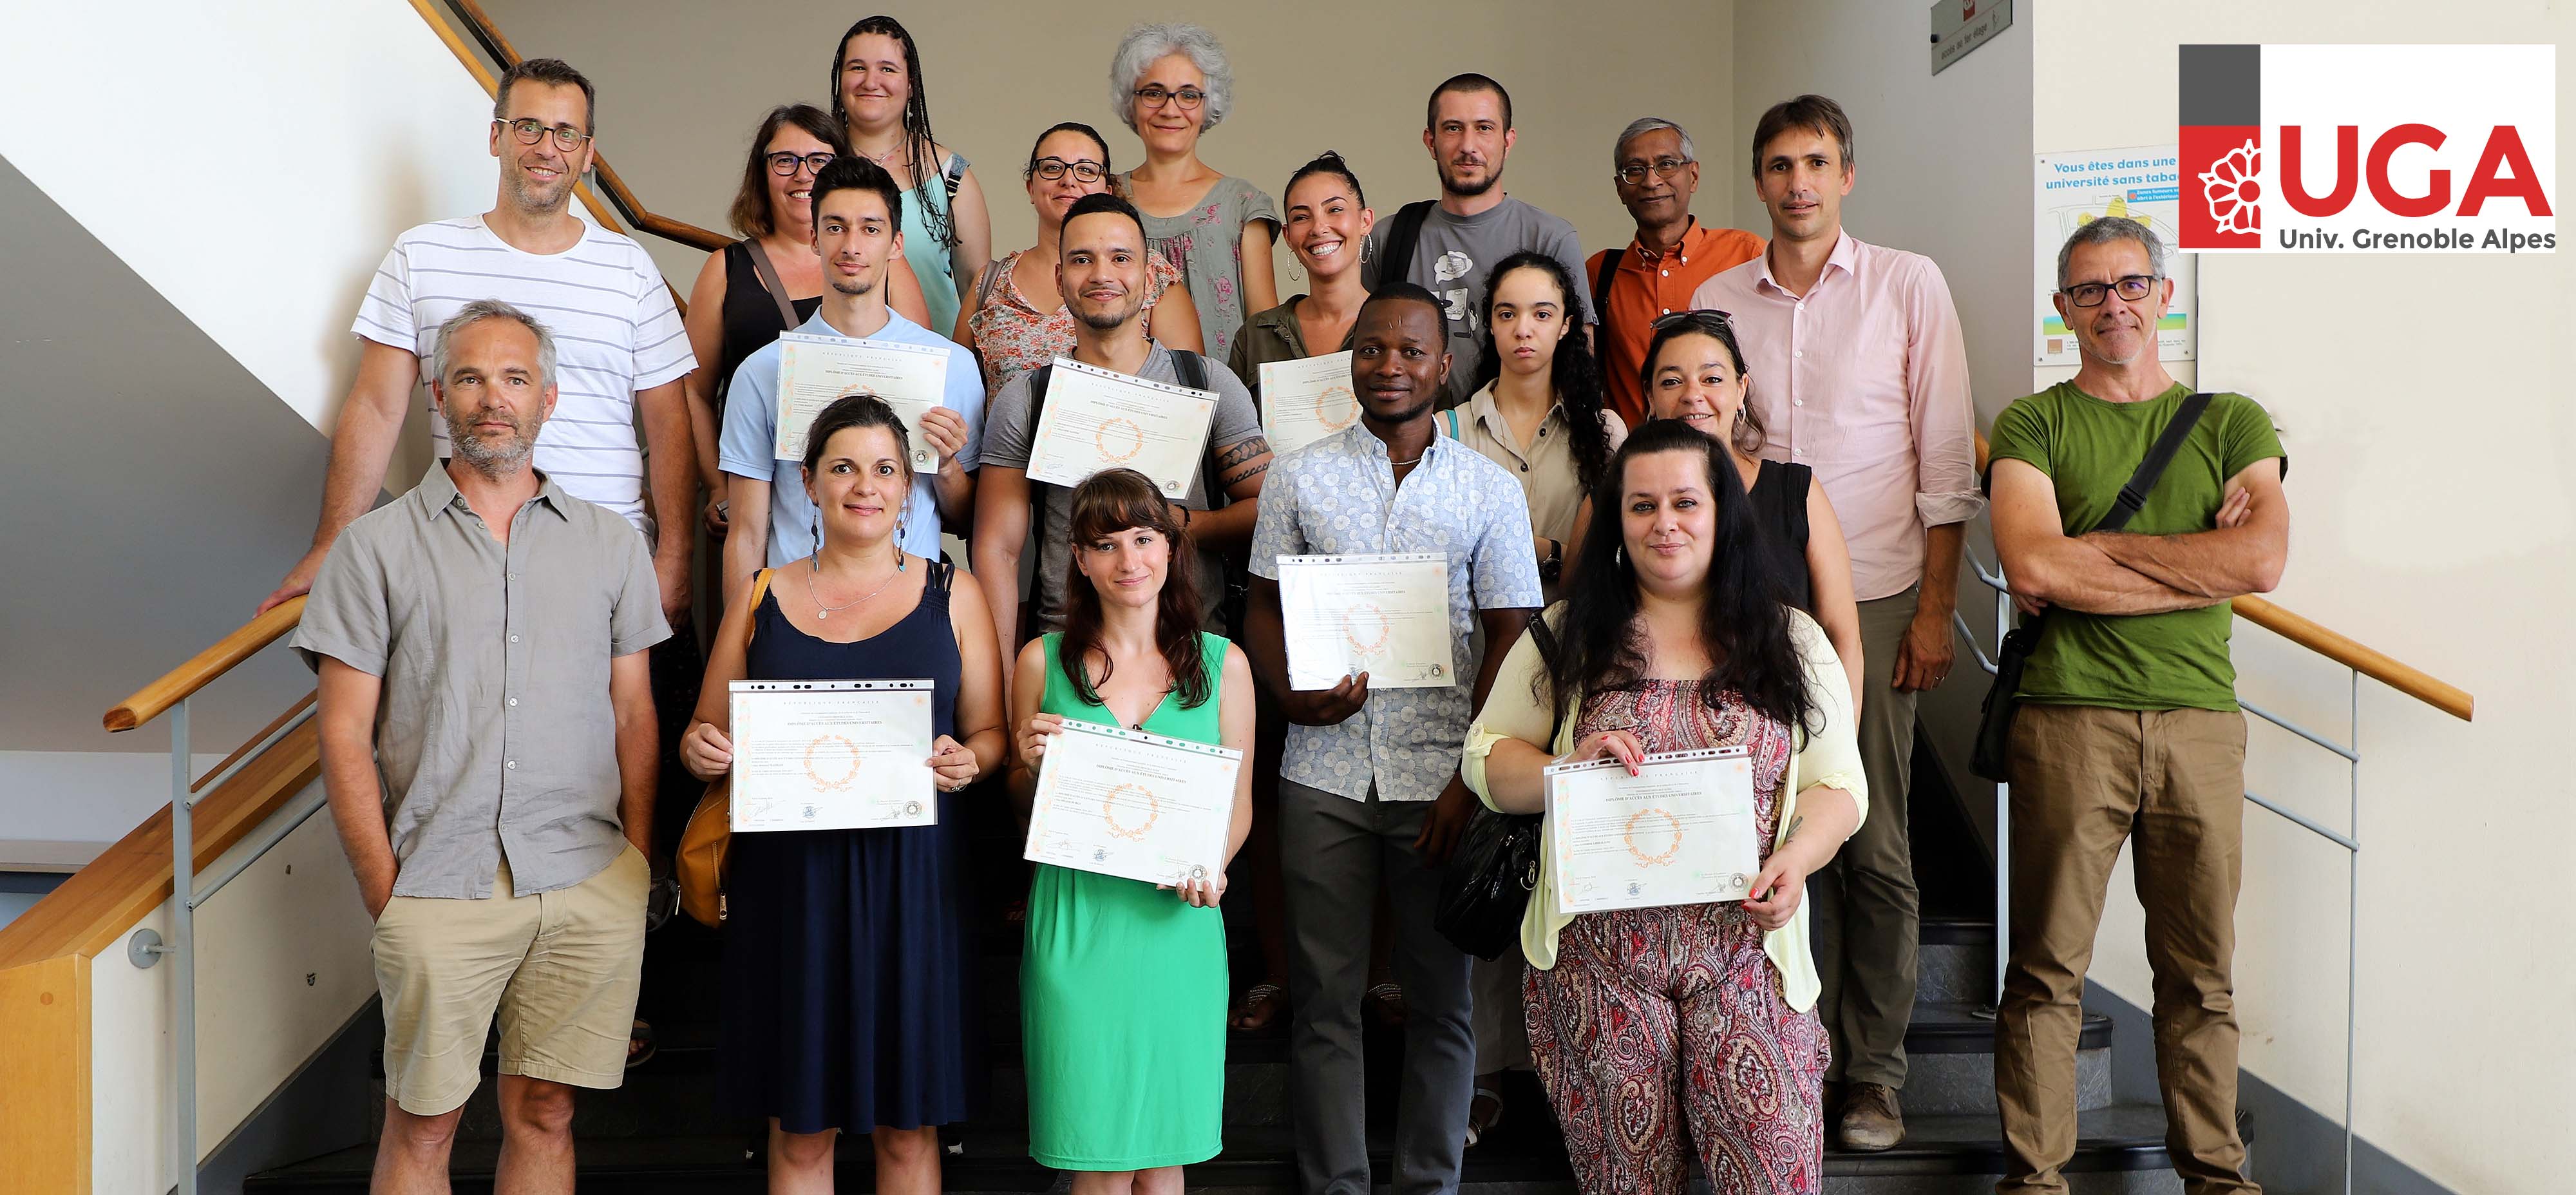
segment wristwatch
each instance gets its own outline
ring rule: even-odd
[[[1543,583],[1554,584],[1559,580],[1562,569],[1563,545],[1558,541],[1550,539],[1546,541],[1549,549],[1547,558],[1539,565],[1539,574]]]

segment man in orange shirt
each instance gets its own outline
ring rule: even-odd
[[[1614,148],[1614,183],[1618,197],[1636,222],[1636,236],[1627,248],[1594,253],[1587,264],[1598,322],[1594,343],[1603,368],[1605,399],[1631,429],[1648,417],[1640,375],[1654,320],[1669,312],[1692,309],[1692,292],[1713,275],[1760,256],[1766,247],[1762,237],[1742,230],[1699,227],[1689,208],[1699,180],[1699,167],[1690,135],[1671,120],[1646,116],[1624,128]]]

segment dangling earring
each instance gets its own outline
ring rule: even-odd
[[[1614,546],[1614,566],[1625,568],[1624,553],[1624,544]]]
[[[819,529],[819,506],[810,518],[809,530],[812,538],[811,543],[818,558],[823,545]]]
[[[899,510],[894,542],[898,565],[897,569],[898,573],[905,571],[908,565],[908,558],[903,546],[906,535],[907,517],[909,504],[908,499]]]

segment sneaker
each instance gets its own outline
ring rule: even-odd
[[[1905,1134],[1898,1094],[1894,1089],[1881,1084],[1856,1082],[1849,1084],[1835,1134],[1835,1143],[1840,1149],[1857,1152],[1878,1152],[1892,1148],[1904,1140]]]

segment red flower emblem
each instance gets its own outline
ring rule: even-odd
[[[2257,177],[2261,150],[2250,140],[2213,162],[2210,170],[2198,174],[2212,218],[2221,233],[2254,233],[2259,231],[2261,189]]]

